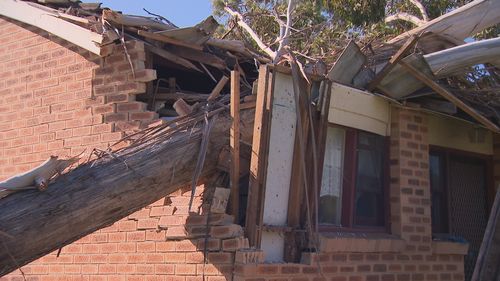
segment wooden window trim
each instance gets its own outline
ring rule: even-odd
[[[389,137],[384,137],[383,178],[383,184],[384,200],[383,204],[384,212],[384,226],[359,226],[354,224],[355,214],[356,211],[354,206],[356,190],[357,151],[358,137],[359,132],[367,132],[362,130],[335,124],[328,124],[329,127],[340,128],[345,130],[344,156],[343,167],[341,222],[341,226],[323,224],[319,224],[318,228],[320,232],[356,232],[379,233],[390,233],[390,214],[389,161]],[[318,198],[320,190],[318,190]]]

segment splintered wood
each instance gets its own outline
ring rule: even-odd
[[[80,160],[77,157],[64,160],[65,159],[60,159],[56,156],[51,156],[50,158],[34,169],[10,178],[0,183],[0,199],[18,191],[33,189],[38,189],[43,192],[48,186],[50,181],[56,176],[60,174],[67,168]]]

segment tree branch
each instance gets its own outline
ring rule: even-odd
[[[292,13],[294,9],[296,4],[296,0],[288,0],[287,15],[287,20],[284,32],[280,32],[280,43],[278,48],[276,52],[276,57],[274,58],[275,62],[280,58],[284,51],[284,46],[288,46],[291,29],[292,21]]]
[[[227,12],[236,19],[237,24],[244,29],[257,44],[259,47],[261,49],[274,60],[276,57],[277,53],[267,46],[255,32],[247,23],[243,21],[243,17],[239,12],[235,11],[230,8],[226,6],[224,9]]]
[[[426,10],[422,3],[418,0],[409,0],[410,2],[418,8],[422,16],[424,22],[425,20],[425,22],[429,21],[429,18]]]
[[[404,12],[402,12],[400,13],[386,17],[384,21],[387,23],[398,20],[401,20],[409,22],[414,24],[417,26],[423,25],[425,22],[417,17]]]

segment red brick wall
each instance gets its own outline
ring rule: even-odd
[[[121,47],[117,47],[113,55],[103,60],[85,50],[36,28],[0,17],[0,179],[28,170],[46,160],[50,155],[71,156],[79,154],[85,150],[89,153],[95,147],[103,149],[123,136],[123,130],[130,130],[146,124],[157,117],[155,113],[145,111],[145,104],[135,101],[135,95],[145,91],[145,82],[155,78],[154,70],[145,70],[145,54],[143,45],[132,42],[127,45],[135,70],[135,78],[132,74],[131,67]]]

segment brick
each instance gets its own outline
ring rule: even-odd
[[[239,238],[235,238],[222,240],[222,247],[224,251],[235,251],[240,249],[249,248],[249,243],[247,238],[237,237]]]
[[[127,241],[134,241],[138,242],[139,241],[145,241],[145,231],[134,231],[132,232],[128,232],[127,235]]]
[[[219,251],[221,248],[221,241],[220,239],[210,238],[200,238],[202,239],[198,239],[197,246],[197,250],[200,251],[206,251],[204,250],[211,251]]]
[[[130,113],[130,120],[150,120],[158,118],[158,114],[154,112],[133,112],[135,113]]]
[[[115,122],[126,121],[128,120],[128,113],[106,113],[108,114],[104,114],[104,122],[107,123]]]
[[[152,81],[157,79],[157,77],[156,70],[152,69],[145,69],[135,72],[135,76],[134,77],[131,73],[129,76],[129,79],[138,82],[147,82]]]
[[[142,112],[146,110],[147,104],[140,102],[128,102],[126,103],[120,103],[116,105],[116,108],[117,112]],[[134,120],[136,119],[132,118],[130,119]]]
[[[155,267],[155,274],[167,274],[169,275],[174,274],[175,270],[175,265],[169,264],[156,264]]]
[[[188,237],[188,233],[186,231],[184,227],[180,226],[176,227],[168,227],[168,228],[166,232],[166,239],[175,239],[173,240],[180,239],[184,239]],[[160,226],[161,228],[161,223]]]
[[[231,225],[219,226],[212,226],[211,228],[210,235],[215,238],[230,238],[234,237],[243,236],[243,230],[240,225],[232,224]]]
[[[190,264],[179,264],[175,265],[175,274],[178,275],[192,275],[196,274],[196,265]]]
[[[176,248],[176,242],[172,241],[165,241],[163,242],[157,242],[156,245],[156,251],[159,252],[174,252]]]
[[[155,250],[155,243],[153,242],[147,241],[149,242],[138,242],[137,245],[137,252],[154,252]]]
[[[148,218],[146,219],[139,219],[137,222],[137,229],[139,230],[154,229],[158,228],[158,219],[152,218]]]
[[[240,250],[235,252],[235,261],[236,263],[245,264],[252,264],[259,263],[264,261],[264,252],[260,250]]]

